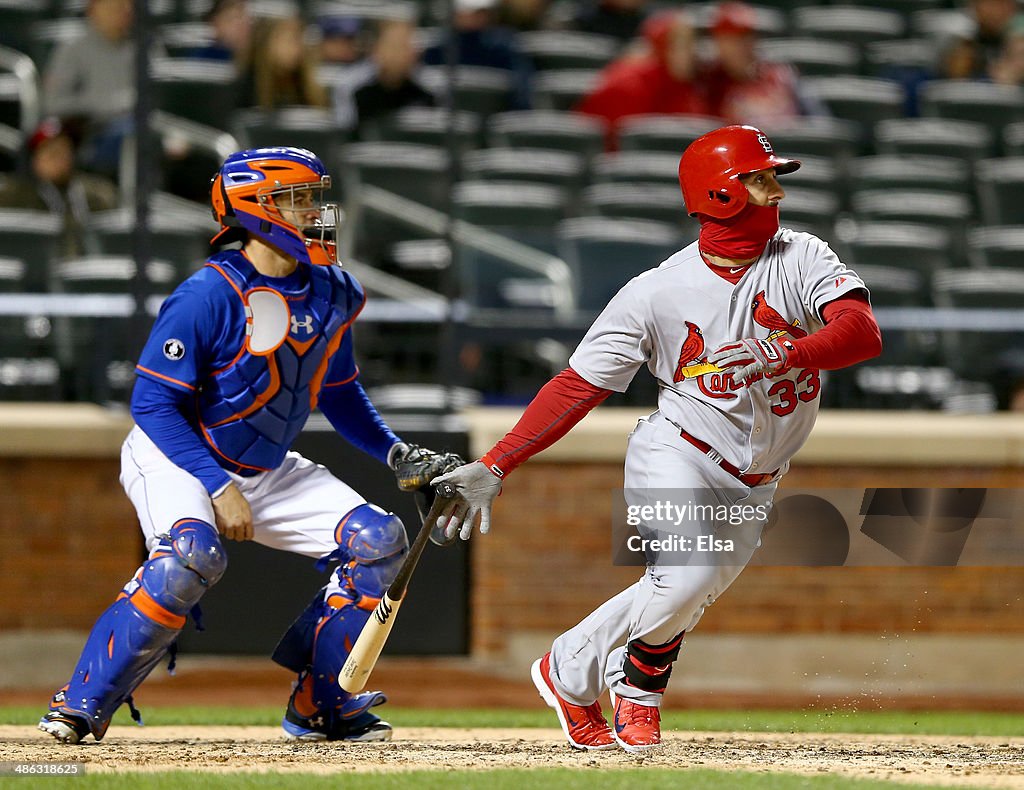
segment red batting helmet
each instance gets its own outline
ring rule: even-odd
[[[793,172],[801,166],[801,161],[777,157],[765,133],[751,126],[734,125],[717,129],[702,136],[690,144],[683,153],[679,166],[679,178],[684,201],[689,215],[704,214],[717,219],[727,219],[739,213],[748,203],[748,191],[738,178],[742,175],[773,167],[778,175]]]

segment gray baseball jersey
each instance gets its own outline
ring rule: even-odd
[[[705,356],[727,342],[749,337],[764,338],[786,334],[795,340],[822,327],[821,307],[840,296],[867,287],[858,275],[840,261],[827,243],[812,235],[782,228],[735,285],[716,273],[702,260],[696,242],[625,284],[598,317],[570,359],[569,365],[592,385],[624,392],[640,366],[645,364],[659,383],[659,410],[665,417],[708,444],[742,472],[767,473],[787,469],[789,460],[805,442],[816,420],[821,384],[817,369],[792,369],[780,375],[758,377],[747,385],[707,364]]]

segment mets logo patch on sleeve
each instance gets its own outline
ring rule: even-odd
[[[163,352],[166,358],[172,361],[177,361],[183,358],[185,354],[185,346],[181,341],[175,338],[172,338],[165,341],[163,345]]]

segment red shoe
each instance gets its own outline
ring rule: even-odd
[[[550,680],[550,653],[546,653],[542,658],[534,662],[531,668],[531,677],[542,699],[555,710],[564,733],[572,747],[583,750],[605,750],[614,748],[615,742],[611,729],[603,715],[599,701],[587,706],[580,706],[569,703],[560,697]]]
[[[651,749],[661,744],[660,721],[660,711],[659,707],[642,705],[620,697],[613,695],[614,707],[614,740],[627,752],[640,753]]]

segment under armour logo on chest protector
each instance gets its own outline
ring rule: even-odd
[[[306,335],[311,335],[314,331],[312,314],[305,314],[303,320],[299,320],[298,316],[293,314],[290,319],[291,323],[291,333],[296,335],[300,334],[300,329],[304,330]]]

